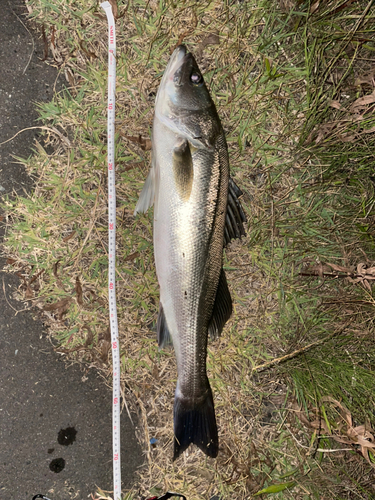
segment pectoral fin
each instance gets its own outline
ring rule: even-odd
[[[190,196],[192,188],[194,175],[193,168],[192,153],[188,140],[181,139],[178,145],[174,148],[173,155],[173,166],[174,178],[177,191],[180,197],[183,201],[187,201]]]
[[[224,245],[226,245],[232,240],[230,239],[240,238],[246,234],[243,223],[247,220],[240,201],[239,198],[243,193],[240,189],[235,183],[231,177],[229,179],[228,200],[225,229],[224,236]]]
[[[138,213],[143,213],[147,211],[154,203],[155,191],[155,168],[152,166],[145,182],[139,198],[137,204],[135,208],[134,215]]]
[[[225,324],[231,316],[232,312],[232,301],[226,278],[224,270],[222,268],[220,276],[213,310],[211,319],[208,327],[208,331],[212,339],[221,335],[222,330]]]

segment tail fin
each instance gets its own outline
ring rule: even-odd
[[[174,406],[174,432],[175,436],[174,445],[174,460],[179,457],[182,452],[186,450],[191,443],[197,445],[207,456],[215,458],[218,453],[218,434],[212,393],[210,387],[208,387],[208,393],[206,399],[198,405],[192,407],[184,402],[182,398],[178,396],[176,391]]]

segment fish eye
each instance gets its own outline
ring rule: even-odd
[[[197,72],[193,72],[190,76],[190,80],[194,85],[198,85],[202,83],[203,79],[203,78],[201,74]]]

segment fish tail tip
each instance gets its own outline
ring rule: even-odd
[[[213,458],[217,458],[219,445],[218,442],[218,434],[212,395],[211,390],[203,403],[192,408],[185,404],[181,398],[175,397],[174,414],[174,430],[175,434],[174,445],[174,453],[173,460],[176,460],[189,446],[192,443],[199,447],[206,455]]]

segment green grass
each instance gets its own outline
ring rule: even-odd
[[[311,3],[299,1],[195,2],[148,2],[141,0],[118,4],[117,37],[116,165],[117,187],[117,289],[123,384],[128,403],[138,409],[148,467],[142,469],[137,487],[146,498],[169,489],[184,492],[188,498],[208,498],[217,493],[223,498],[246,499],[256,495],[282,499],[333,498],[373,498],[374,464],[361,455],[354,442],[344,444],[338,440],[348,438],[348,430],[337,402],[351,415],[353,427],[374,425],[374,304],[371,269],[375,261],[374,132],[374,103],[357,101],[373,92],[374,16],[371,2],[321,2],[313,13]],[[151,213],[134,219],[132,213],[150,164],[149,153],[124,136],[150,136],[155,93],[172,47],[182,36],[190,49],[197,54],[227,135],[233,177],[244,192],[243,203],[249,220],[248,237],[226,249],[224,263],[236,310],[221,339],[210,344],[208,362],[220,430],[221,450],[217,461],[209,461],[197,452],[171,463],[172,405],[176,374],[173,352],[158,350],[154,333],[158,304],[158,289],[153,260]],[[23,296],[46,311],[51,333],[71,356],[84,362],[92,362],[109,375],[108,352],[106,169],[106,21],[97,2],[30,0],[31,17],[44,26],[49,41],[53,36],[54,61],[67,76],[67,87],[50,102],[38,105],[46,143],[55,147],[50,155],[37,143],[34,156],[21,160],[38,179],[34,194],[5,202],[9,224],[5,245],[11,268],[24,274]],[[201,47],[208,33],[217,33],[220,43]],[[159,447],[151,450],[148,438],[157,436]]]

